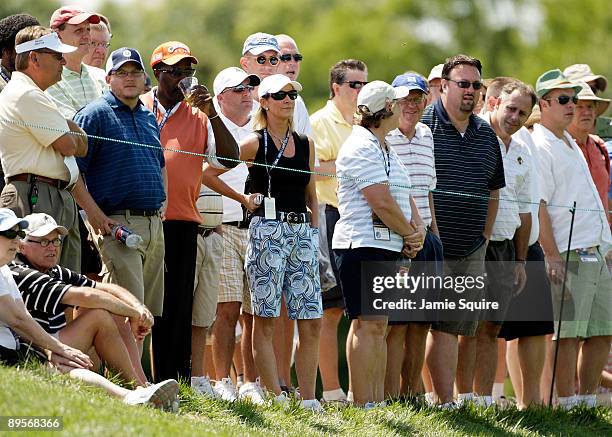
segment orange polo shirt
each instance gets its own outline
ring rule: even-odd
[[[598,192],[601,198],[603,206],[605,211],[609,211],[608,191],[610,186],[610,163],[606,148],[602,139],[593,135],[589,135],[586,144],[577,143],[587,162],[589,170]],[[609,217],[608,213],[605,215]]]
[[[165,150],[164,155],[168,178],[168,204],[166,212],[166,220],[189,221],[200,224],[202,220],[196,204],[200,191],[202,176],[203,156],[196,156],[184,153],[169,151]],[[161,131],[161,143],[164,148],[204,154],[207,150],[208,131],[207,126],[207,116],[197,108],[193,108],[183,101],[179,105],[175,112],[171,114]],[[146,107],[153,111],[153,91],[140,97]],[[158,105],[156,117],[159,124],[163,118],[164,108]]]

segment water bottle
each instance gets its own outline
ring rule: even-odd
[[[123,243],[129,248],[133,249],[137,249],[143,241],[142,237],[140,235],[133,233],[134,232],[122,225],[114,225],[111,230],[111,235],[114,239]]]

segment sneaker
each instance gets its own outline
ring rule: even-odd
[[[439,404],[437,407],[442,410],[455,410],[459,408],[460,406],[456,403],[453,401],[451,401],[443,404]]]
[[[131,391],[123,398],[123,402],[129,405],[149,405],[155,408],[161,409],[165,411],[173,411],[178,410],[178,398],[179,386],[177,381],[173,379],[169,379],[157,384],[152,385],[148,387],[140,387],[135,390]]]
[[[191,377],[191,386],[194,391],[199,395],[210,398],[215,398],[216,396],[208,377],[198,376],[200,377]]]
[[[237,393],[236,389],[233,384],[231,378],[223,378],[221,381],[217,381],[212,389],[218,398],[230,402],[234,402],[237,398]]]
[[[457,399],[457,406],[461,406],[469,402],[475,403],[476,401],[476,397],[477,397],[475,393],[459,393]]]
[[[290,401],[290,400],[286,392],[282,391],[278,396],[274,396],[271,400],[271,404],[274,405],[278,405],[282,407],[288,406]]]
[[[325,411],[320,403],[317,399],[313,399],[309,400],[301,400],[299,404],[300,408],[311,411],[314,413],[324,413]]]
[[[263,391],[258,382],[245,382],[240,388],[238,392],[238,397],[241,399],[245,399],[256,405],[264,405],[265,403],[264,395]]]
[[[363,405],[363,409],[366,410],[370,410],[375,409],[379,407],[379,403],[375,402],[367,402],[367,403]]]
[[[475,405],[480,407],[487,408],[491,407],[493,405],[493,401],[492,396],[481,396],[475,395],[472,400],[474,404]]]
[[[342,391],[342,387],[337,389],[328,391],[323,391],[323,399],[326,403],[333,402],[346,402],[347,400],[347,396],[343,390]]]

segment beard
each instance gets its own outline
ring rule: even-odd
[[[473,100],[469,101],[462,101],[460,108],[459,108],[461,112],[468,113],[472,113],[476,105],[477,101],[476,100]]]

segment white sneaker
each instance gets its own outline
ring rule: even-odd
[[[173,379],[169,379],[157,384],[146,387],[140,387],[135,390],[131,391],[123,398],[123,402],[129,405],[149,405],[155,408],[161,409],[165,411],[174,411],[178,409],[178,398],[179,386],[177,381]]]
[[[264,405],[265,403],[264,395],[263,391],[258,382],[247,382],[243,383],[238,392],[238,397],[241,399],[245,399],[256,405]]]
[[[461,407],[456,403],[453,401],[451,401],[446,403],[437,405],[438,408],[442,410],[455,410]]]
[[[198,394],[205,397],[211,398],[215,398],[216,396],[215,392],[214,392],[208,377],[200,376],[196,377],[191,377],[191,386],[194,391]]]
[[[218,398],[230,402],[234,402],[237,398],[237,393],[232,381],[231,378],[224,378],[220,381],[217,381],[212,389]]]
[[[320,403],[317,399],[313,399],[309,400],[301,400],[299,406],[300,404],[300,408],[307,410],[311,410],[314,413],[324,413],[325,411]]]
[[[474,393],[460,393],[458,395],[456,404],[459,406],[463,406],[465,404],[469,402],[475,403],[476,394]]]
[[[284,407],[289,405],[290,400],[286,392],[281,392],[278,396],[274,396],[271,400],[271,402],[274,406],[274,404]]]
[[[328,391],[323,391],[323,399],[326,403],[329,402],[347,402],[347,396],[343,390],[342,391],[342,387],[337,389]]]
[[[477,395],[473,397],[473,401],[474,405],[485,408],[489,408],[493,405],[493,401],[492,396],[490,396],[486,395],[482,396]]]

